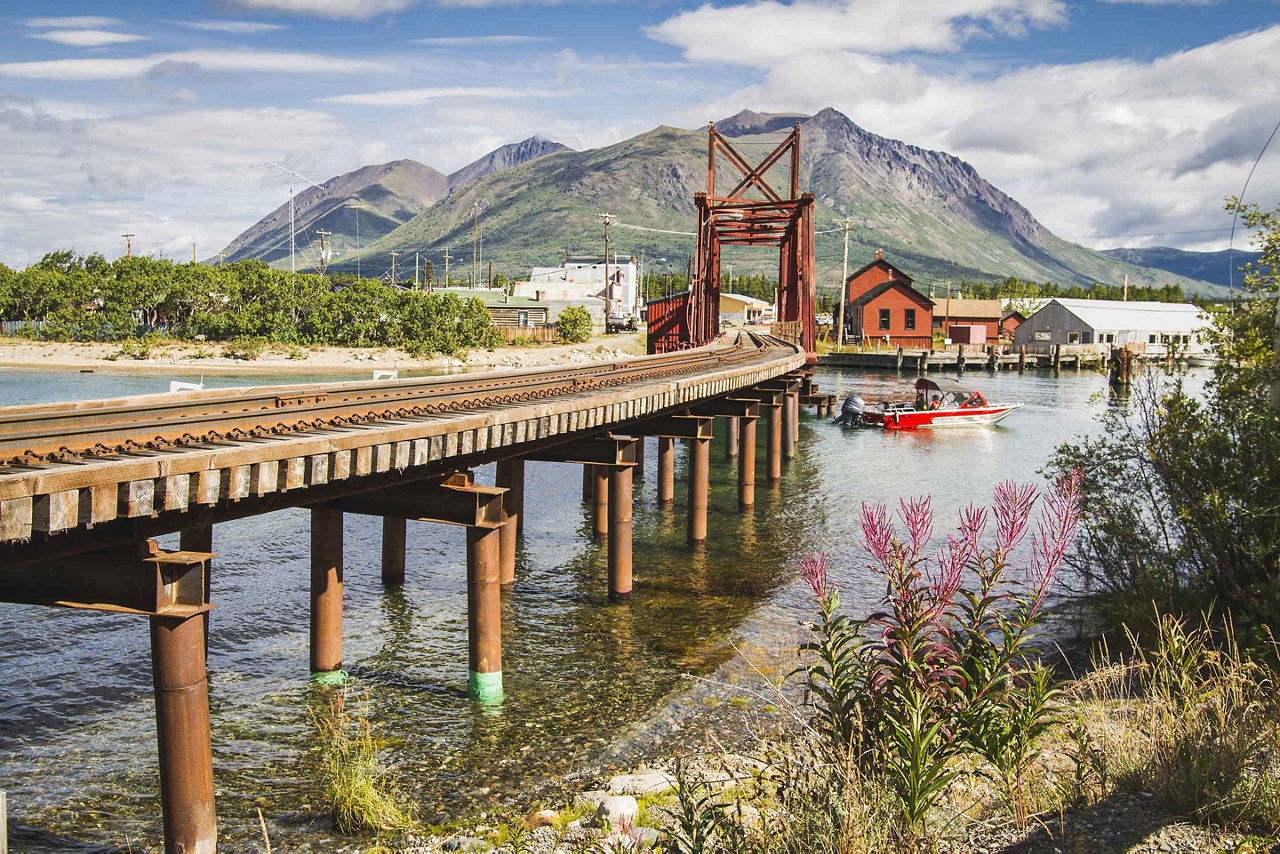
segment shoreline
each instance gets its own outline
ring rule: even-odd
[[[120,344],[91,342],[60,342],[7,338],[0,339],[0,368],[93,373],[187,375],[202,373],[217,375],[272,374],[329,375],[334,374],[371,374],[373,370],[390,370],[426,374],[444,374],[480,369],[520,368],[607,361],[644,354],[644,340],[638,335],[597,336],[582,344],[517,346],[505,346],[492,350],[472,350],[450,356],[439,354],[416,358],[400,350],[373,348],[269,346],[258,359],[248,360],[218,355],[226,345],[176,341],[157,344],[153,356],[142,359],[121,355]]]

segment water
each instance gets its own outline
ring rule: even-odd
[[[481,810],[503,812],[513,792],[604,761],[619,761],[670,734],[671,720],[704,714],[718,702],[699,678],[744,684],[756,678],[737,651],[785,667],[810,600],[793,567],[803,552],[825,549],[851,611],[865,610],[880,592],[857,546],[860,503],[932,493],[938,531],[954,525],[962,505],[988,502],[995,483],[1008,478],[1041,483],[1038,472],[1059,440],[1096,429],[1091,418],[1105,406],[1105,379],[1095,374],[1032,375],[971,373],[970,380],[992,400],[1021,400],[1026,405],[997,428],[909,433],[849,430],[803,415],[798,454],[775,491],[758,475],[756,512],[745,516],[736,510],[736,461],[725,461],[721,439],[714,441],[707,553],[692,556],[684,544],[683,488],[672,511],[656,506],[655,440],[649,440],[647,472],[635,490],[635,599],[627,606],[607,603],[604,548],[592,540],[577,466],[528,464],[525,535],[514,588],[503,599],[505,703],[498,714],[482,713],[466,698],[465,542],[463,528],[417,523],[409,525],[406,583],[391,591],[380,584],[378,520],[348,515],[345,526],[344,657],[404,792],[420,804],[423,818],[436,822]],[[38,826],[78,840],[161,847],[147,624],[138,617],[10,605],[0,607],[0,788],[8,791],[11,822]],[[209,661],[215,775],[221,836],[234,851],[260,840],[256,809],[267,815],[275,848],[329,850],[340,843],[322,821],[313,715],[326,713],[330,693],[308,683],[308,514],[290,510],[217,526],[214,533],[213,611]],[[0,370],[0,404],[119,395],[168,389],[159,377]],[[904,388],[904,380],[885,373],[822,370],[816,378],[824,390],[878,400]],[[300,377],[218,377],[209,386],[297,382]]]

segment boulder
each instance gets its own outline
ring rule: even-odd
[[[636,796],[643,795],[658,794],[671,790],[675,785],[675,778],[663,771],[654,770],[647,772],[615,776],[609,780],[608,787],[610,794],[618,795],[623,794]]]
[[[545,809],[528,814],[524,820],[526,825],[531,829],[536,829],[540,827],[552,826],[559,820],[559,814],[555,810]]]
[[[629,795],[612,795],[603,799],[597,809],[596,813],[597,823],[603,828],[614,833],[618,833],[634,827],[638,817],[639,807],[635,798]]]
[[[609,792],[601,790],[589,790],[580,793],[574,797],[574,807],[581,809],[589,809],[593,810],[597,809],[602,801],[609,797]]]

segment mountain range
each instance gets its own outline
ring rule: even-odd
[[[1168,247],[1152,247],[1148,248],[1119,248],[1103,250],[1106,255],[1131,264],[1164,270],[1189,278],[1210,282],[1223,287],[1232,286],[1239,289],[1243,275],[1239,268],[1246,264],[1256,262],[1261,256],[1259,252],[1241,250],[1209,252],[1191,252]]]
[[[603,252],[603,231],[598,212],[613,212],[612,251],[641,256],[649,271],[683,270],[693,250],[693,194],[706,189],[706,131],[663,126],[603,148],[577,151],[536,138],[491,153],[448,177],[410,160],[366,168],[332,179],[333,191],[310,190],[314,221],[336,232],[352,211],[339,199],[379,202],[376,216],[361,210],[362,242],[358,247],[343,230],[335,263],[345,269],[358,259],[373,270],[388,266],[391,252],[420,253],[441,271],[443,252],[453,250],[455,276],[472,274],[472,229],[478,219],[477,275],[483,280],[488,263],[509,275],[523,275],[531,266],[556,264],[565,252]],[[1067,285],[1120,282],[1127,273],[1132,284],[1177,284],[1208,296],[1222,289],[1186,265],[1186,273],[1145,262],[1142,257],[1101,253],[1054,236],[1021,204],[982,178],[971,165],[945,152],[927,150],[868,132],[832,108],[811,116],[743,111],[715,124],[749,159],[760,160],[798,123],[801,130],[801,188],[815,195],[819,283],[835,288],[843,259],[838,222],[850,218],[849,267],[857,270],[879,249],[926,290],[957,280],[1001,280],[1008,276]],[[227,257],[260,257],[279,265],[280,210],[284,210],[284,260],[287,264],[287,204],[238,237]],[[777,250],[729,247],[722,260],[738,272],[776,273]],[[278,246],[269,257],[261,251],[271,234]],[[722,164],[721,181],[731,180]]]
[[[353,256],[361,247],[396,229],[452,192],[486,176],[557,151],[568,150],[566,146],[535,136],[521,142],[503,146],[447,176],[417,161],[405,159],[365,167],[331,178],[318,187],[311,186],[294,196],[295,253],[302,253],[302,262],[307,268],[316,265],[320,243],[316,232],[327,231],[327,243],[335,248],[334,258],[340,262],[344,256]],[[255,257],[277,266],[289,263],[290,209],[288,201],[236,237],[221,253],[227,262]]]

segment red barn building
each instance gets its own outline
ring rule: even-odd
[[[1026,318],[1022,313],[1015,310],[1006,312],[1001,319],[1000,330],[1000,336],[1001,340],[1010,341],[1014,341],[1014,334],[1016,330],[1021,323],[1025,322]]]
[[[895,278],[874,287],[851,300],[846,308],[846,316],[851,340],[865,344],[886,343],[890,346],[915,347],[928,347],[932,345],[933,302],[899,279]]]
[[[910,287],[913,281],[911,277],[883,259],[883,250],[877,250],[875,260],[848,276],[845,282],[845,300],[846,304],[885,282],[895,280],[900,281]]]

